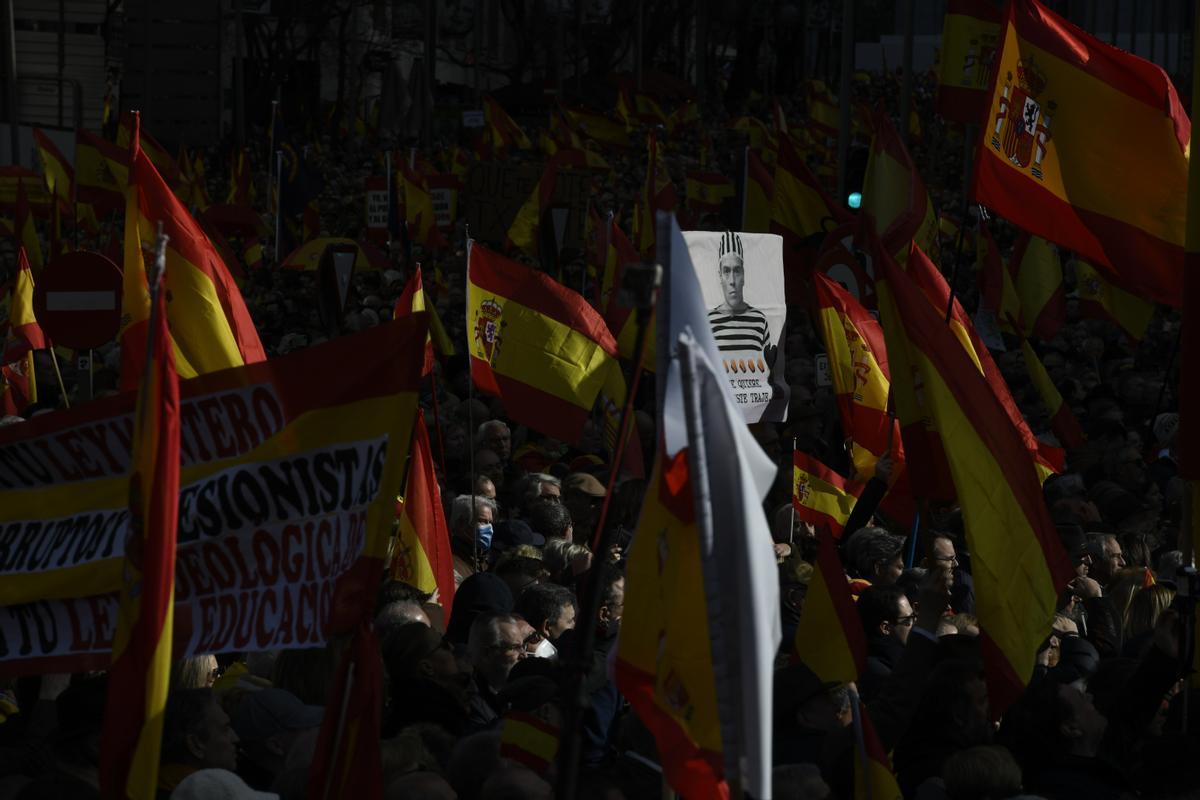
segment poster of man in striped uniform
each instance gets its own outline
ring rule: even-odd
[[[781,236],[752,233],[726,232],[685,232],[684,236],[707,304],[713,304],[708,313],[708,320],[722,359],[722,366],[734,392],[734,397],[748,422],[785,420],[788,400],[788,387],[783,375],[784,367],[781,337],[786,317]]]

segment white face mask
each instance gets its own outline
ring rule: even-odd
[[[532,653],[533,657],[539,658],[552,659],[556,658],[557,650],[555,646],[547,639],[543,638]]]

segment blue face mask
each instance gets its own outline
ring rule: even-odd
[[[477,526],[477,541],[481,550],[489,550],[491,546],[493,535],[493,527],[491,523],[483,524]]]

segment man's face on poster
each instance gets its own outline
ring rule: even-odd
[[[744,268],[742,259],[734,255],[727,255],[719,262],[719,273],[724,299],[731,310],[739,310],[745,306],[743,294],[745,279]]]

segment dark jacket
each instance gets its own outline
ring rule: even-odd
[[[876,633],[868,639],[868,652],[864,671],[860,678],[860,693],[863,701],[869,703],[890,677],[904,655],[905,645],[893,637]]]

